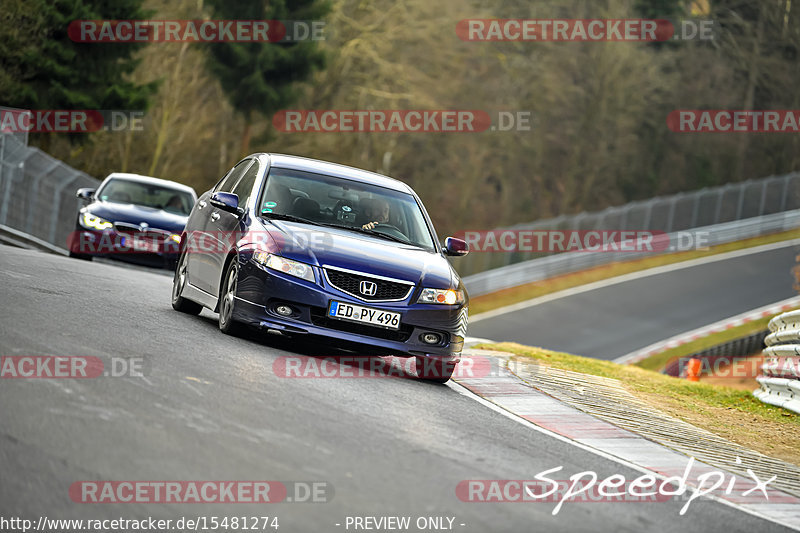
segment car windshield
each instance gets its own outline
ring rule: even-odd
[[[167,212],[188,217],[194,204],[194,199],[191,194],[183,190],[131,180],[120,178],[114,178],[107,181],[103,187],[97,192],[97,197],[103,201],[115,203],[126,203],[163,210]]]
[[[414,196],[410,194],[368,184],[330,176],[279,168],[271,168],[259,206],[261,216],[268,218],[278,218],[305,221],[315,224],[342,228],[372,235],[377,238],[403,243],[433,251],[434,247],[432,234],[421,209]]]

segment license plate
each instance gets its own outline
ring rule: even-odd
[[[148,240],[133,238],[133,249],[136,251],[158,253],[158,245],[156,242]]]
[[[328,311],[328,316],[338,319],[362,323],[397,330],[400,326],[400,313],[387,311],[334,301],[332,301]]]

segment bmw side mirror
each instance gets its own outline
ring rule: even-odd
[[[451,256],[464,256],[468,254],[468,247],[467,243],[463,240],[457,238],[451,237],[447,237],[445,240],[445,251],[446,255]]]
[[[87,202],[93,200],[96,189],[92,188],[79,188],[76,193],[76,197],[79,199]]]
[[[222,192],[216,192],[211,195],[209,202],[210,204],[220,209],[240,216],[244,213],[244,209],[240,208],[238,204],[238,195],[232,193]]]

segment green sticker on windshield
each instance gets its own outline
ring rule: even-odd
[[[261,210],[261,213],[269,213],[273,212],[272,208],[278,205],[277,204],[276,202],[270,202],[272,201],[268,202],[265,202]]]

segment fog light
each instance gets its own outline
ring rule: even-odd
[[[290,306],[284,305],[278,305],[275,309],[276,312],[280,315],[285,316],[289,316],[293,314],[293,310]]]
[[[441,343],[441,336],[436,333],[432,333],[428,332],[430,333],[425,333],[420,336],[421,339],[424,343],[433,345]]]

